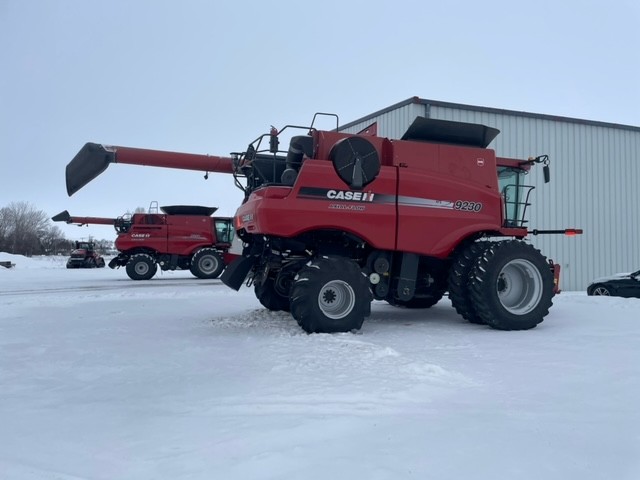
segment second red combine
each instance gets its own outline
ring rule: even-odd
[[[231,217],[211,217],[218,208],[214,207],[178,205],[161,207],[162,214],[151,208],[148,213],[137,213],[114,218],[72,216],[65,210],[51,219],[79,225],[91,224],[114,225],[117,235],[114,245],[120,253],[108,263],[110,268],[125,267],[128,276],[134,280],[149,280],[156,274],[158,267],[162,270],[190,270],[194,276],[204,279],[217,278],[228,263],[239,256],[231,251],[235,234]]]

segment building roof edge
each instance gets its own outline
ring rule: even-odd
[[[425,99],[415,96],[407,99],[340,126],[340,130],[347,128],[374,118],[378,116],[411,104],[419,104],[440,107],[505,115],[515,116],[570,123],[621,129],[640,132],[640,127],[629,125],[607,122],[583,119],[571,117],[504,109],[492,107],[487,107],[435,100]]]

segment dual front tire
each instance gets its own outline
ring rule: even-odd
[[[479,253],[467,277],[466,298],[472,308],[473,319],[477,319],[476,323],[484,323],[499,330],[527,330],[535,327],[543,321],[552,305],[554,283],[553,274],[545,257],[531,245],[517,240],[491,242]]]
[[[453,306],[459,315],[471,323],[478,324],[485,324],[484,320],[478,316],[474,303],[470,295],[470,288],[471,282],[470,277],[471,271],[480,257],[492,244],[486,241],[480,241],[471,244],[460,250],[454,258],[452,265],[449,271],[448,284],[449,297]]]

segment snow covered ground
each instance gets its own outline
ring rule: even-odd
[[[0,259],[16,262],[15,269],[0,268],[0,478],[25,480],[130,479],[547,479],[639,479],[640,470],[640,300],[585,296],[582,292],[564,292],[556,297],[549,317],[536,329],[524,332],[503,332],[467,323],[457,315],[446,298],[428,311],[407,311],[377,301],[359,334],[306,335],[289,315],[262,310],[250,289],[233,292],[217,281],[196,280],[187,272],[164,273],[147,282],[131,282],[122,269],[65,270],[65,258],[29,259],[0,253]]]

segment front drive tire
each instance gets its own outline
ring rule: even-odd
[[[126,274],[133,280],[147,280],[152,278],[155,274],[157,270],[157,265],[152,257],[147,254],[136,254],[131,256],[126,266]]]
[[[552,304],[554,283],[553,276],[545,257],[531,245],[517,240],[494,242],[476,262],[470,274],[469,292],[477,314],[486,324],[494,328],[504,330],[524,330],[533,328],[542,322]]]
[[[190,272],[195,276],[202,279],[215,279],[221,274],[225,267],[222,257],[214,248],[202,248],[195,253],[191,260]]]
[[[360,329],[365,317],[370,315],[372,296],[368,280],[356,263],[351,260],[340,257],[324,256],[312,260],[300,270],[294,279],[291,292],[291,313],[303,330],[309,333],[325,333],[346,332]]]
[[[449,273],[448,282],[449,297],[453,306],[459,315],[471,323],[478,324],[485,324],[486,322],[480,318],[476,312],[473,301],[470,296],[470,274],[474,265],[479,258],[493,243],[485,241],[481,241],[470,244],[459,252],[454,259]]]

